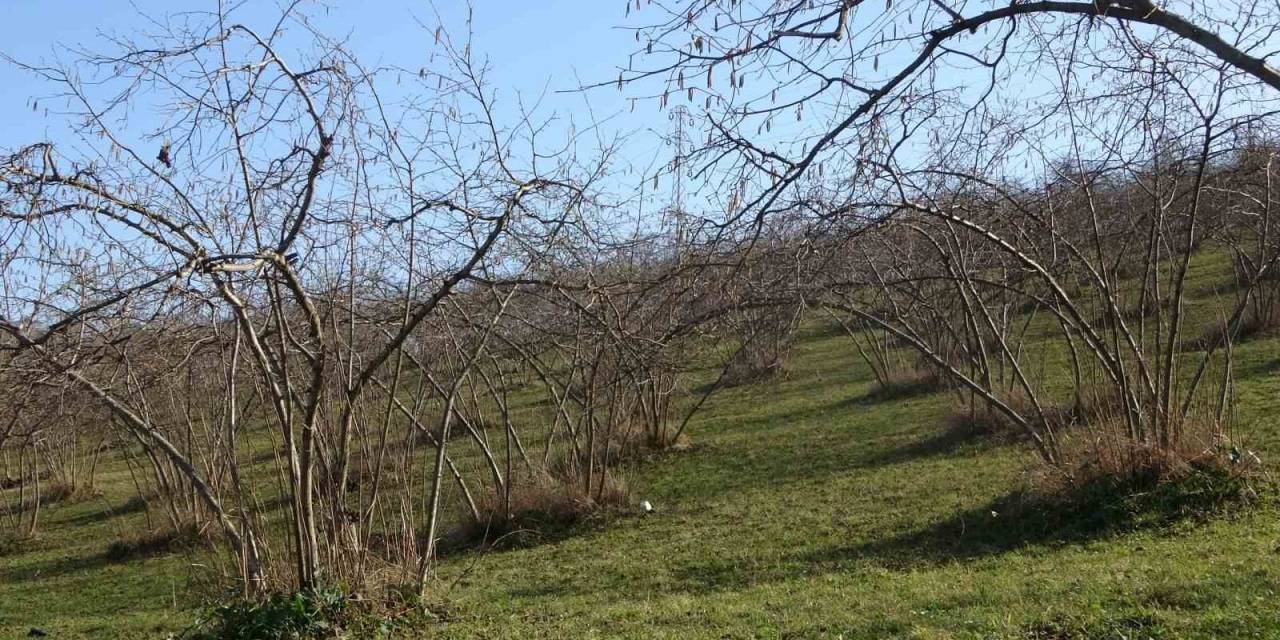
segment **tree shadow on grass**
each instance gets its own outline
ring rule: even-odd
[[[77,526],[81,526],[100,522],[112,518],[145,511],[148,505],[148,500],[140,496],[133,496],[117,506],[104,505],[101,509],[73,516],[62,521],[66,524]]]
[[[168,529],[141,533],[122,539],[112,541],[100,552],[87,555],[67,555],[25,565],[0,568],[0,581],[16,581],[63,576],[94,571],[113,565],[176,553],[188,553],[200,548],[211,548],[215,543],[194,527],[181,530]]]
[[[73,505],[100,496],[101,492],[93,487],[73,485],[61,482],[51,482],[40,488],[38,502],[43,510],[55,506]],[[0,502],[0,515],[9,515],[36,508],[35,487],[28,487],[29,495],[21,496],[15,491],[9,489],[11,500]]]
[[[436,541],[435,554],[438,559],[456,561],[552,545],[574,539],[587,539],[604,533],[621,522],[639,516],[623,509],[605,508],[565,522],[525,520],[516,526],[492,525],[469,523],[458,524],[446,530]],[[393,546],[403,544],[403,541],[394,540],[380,532],[374,532],[366,542],[370,550],[390,561],[395,560]],[[426,545],[425,531],[418,530],[415,543],[420,549]]]
[[[940,429],[926,436],[875,456],[868,461],[868,466],[886,466],[925,458],[958,454],[962,452],[977,454],[1002,446],[1027,441],[1026,436],[1005,421],[987,415],[956,412],[944,418]]]
[[[553,582],[547,581],[534,584],[514,585],[509,587],[506,591],[507,595],[512,598],[534,599],[539,598],[562,598],[580,594],[582,592],[566,582]]]
[[[676,581],[668,586],[669,591],[699,595],[728,591],[739,591],[761,585],[800,577],[811,573],[812,567],[800,561],[778,558],[766,563],[749,563],[740,558],[711,558],[684,564],[671,570]]]
[[[947,390],[951,384],[934,371],[923,369],[912,369],[904,371],[893,371],[884,378],[873,381],[868,392],[852,401],[857,404],[869,404],[920,397]]]
[[[1280,358],[1267,358],[1252,362],[1247,362],[1237,366],[1238,370],[1236,374],[1239,379],[1245,381],[1256,378],[1266,378],[1274,375],[1280,371]]]
[[[1058,547],[1090,541],[1139,530],[1161,529],[1180,522],[1201,522],[1217,515],[1227,515],[1245,506],[1252,491],[1245,479],[1222,468],[1195,469],[1180,480],[1161,482],[1148,473],[1118,481],[1114,476],[1105,476],[1051,493],[1019,490],[917,531],[847,547],[828,548],[804,556],[812,563],[838,563],[853,558],[866,558],[889,568],[907,569],[959,560],[978,559],[1036,546]]]
[[[908,462],[920,459],[956,454],[962,451],[980,453],[1005,444],[1005,442],[994,439],[985,434],[975,431],[956,429],[944,429],[873,457],[868,461],[867,466],[878,467]]]

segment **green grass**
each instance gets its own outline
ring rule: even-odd
[[[696,447],[627,469],[636,499],[651,500],[658,512],[593,522],[573,536],[519,549],[452,556],[443,563],[433,597],[447,603],[447,620],[419,629],[422,637],[497,638],[749,638],[1259,638],[1280,637],[1280,507],[1268,489],[1254,508],[1207,519],[1138,518],[1122,527],[1080,527],[1051,514],[1034,521],[1004,508],[1033,460],[1025,445],[949,437],[942,426],[953,400],[943,392],[875,401],[871,376],[846,338],[831,332],[807,331],[783,379],[733,388],[714,396],[689,429]],[[104,496],[50,508],[35,546],[0,555],[0,637],[20,637],[35,625],[58,637],[152,637],[191,622],[211,572],[196,555],[174,554],[113,560],[105,553],[111,541],[142,526],[142,513],[113,514],[131,495],[127,471],[111,464],[103,476]],[[1280,448],[1279,339],[1263,337],[1237,348],[1238,438],[1267,462]],[[1210,263],[1191,285],[1208,293],[1221,270]],[[1205,293],[1195,312],[1207,320],[1216,303]]]
[[[586,535],[529,549],[458,559],[446,567],[445,579],[465,575],[447,595],[455,602],[454,621],[431,630],[434,634],[462,637],[842,637],[1028,637],[1058,629],[1078,637],[1130,637],[1135,624],[1144,630],[1138,637],[1270,637],[1280,633],[1274,590],[1280,573],[1275,561],[1280,528],[1271,500],[1250,512],[1204,523],[1180,522],[1125,533],[1057,540],[1051,531],[1020,539],[1002,530],[1025,528],[992,509],[1018,487],[1029,458],[1024,448],[941,439],[938,426],[951,401],[944,395],[871,404],[862,400],[870,389],[866,370],[836,337],[805,341],[788,380],[764,393],[752,388],[736,389],[717,398],[698,426],[698,450],[635,471],[640,496],[655,502],[659,514],[616,521]],[[1250,378],[1241,387],[1278,389],[1271,380]]]

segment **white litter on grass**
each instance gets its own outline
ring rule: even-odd
[[[642,511],[646,513],[653,513],[654,509],[651,503],[646,500],[642,500],[639,505]]]

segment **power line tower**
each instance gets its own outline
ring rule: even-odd
[[[684,208],[684,166],[686,149],[692,148],[691,141],[687,138],[686,127],[692,125],[693,115],[684,105],[676,105],[670,112],[668,116],[672,123],[672,132],[667,142],[675,147],[675,154],[670,166],[673,177],[673,200],[668,210],[674,219],[675,229],[675,250],[678,257],[683,255],[689,241],[689,222],[687,213]]]

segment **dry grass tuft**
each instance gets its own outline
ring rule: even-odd
[[[82,484],[76,485],[60,481],[54,481],[40,486],[39,504],[45,507],[57,504],[74,504],[101,496],[102,492],[97,488]],[[6,503],[0,504],[0,515],[7,515],[35,507],[34,485],[28,483],[27,490],[30,494],[21,503],[17,500],[19,491],[10,490],[9,496],[14,499]]]
[[[1143,300],[1134,301],[1118,309],[1118,314],[1112,314],[1108,309],[1101,312],[1094,322],[1095,326],[1106,329],[1114,328],[1119,324],[1116,317],[1127,325],[1132,325],[1153,317],[1159,312],[1163,311],[1167,312],[1171,307],[1169,299],[1163,299],[1157,302],[1156,298],[1147,298]]]
[[[760,361],[741,357],[730,362],[725,371],[721,383],[722,388],[730,388],[780,379],[784,380],[789,377],[788,371],[781,359],[766,361]]]
[[[461,525],[447,536],[443,548],[492,547],[517,546],[545,538],[562,536],[589,519],[607,511],[621,511],[630,508],[631,494],[627,482],[616,473],[608,471],[595,474],[590,488],[575,475],[564,475],[563,469],[558,471],[529,477],[512,483],[509,499],[505,493],[491,490],[477,497],[476,506],[481,518]]]
[[[1070,423],[1086,425],[1090,424],[1101,423],[1122,419],[1125,412],[1124,402],[1121,395],[1113,386],[1101,385],[1083,387],[1077,392],[1066,417]]]
[[[178,529],[170,528],[140,532],[110,543],[103,553],[103,557],[112,562],[121,562],[137,558],[150,557],[167,553],[190,550],[203,547],[211,547],[214,543],[207,531],[192,525],[188,525]]]
[[[1179,442],[1165,446],[1132,440],[1122,420],[1114,419],[1085,425],[1070,432],[1061,442],[1057,466],[1042,465],[1027,475],[1030,481],[1011,508],[1031,512],[1053,511],[1054,526],[1064,531],[1124,530],[1142,526],[1159,526],[1185,519],[1202,520],[1256,502],[1262,470],[1257,456],[1230,443],[1217,424],[1203,419],[1189,420],[1180,426]]]
[[[976,398],[971,402],[957,404],[944,420],[945,432],[956,438],[993,440],[999,442],[1012,442],[1029,439],[1026,430],[1009,417],[984,400]],[[1002,401],[1018,414],[1030,420],[1038,431],[1057,430],[1071,423],[1070,413],[1055,405],[1042,403],[1041,408],[1044,413],[1043,424],[1035,424],[1039,419],[1033,403],[1024,393],[1012,392],[1001,397]]]
[[[875,388],[865,398],[870,401],[878,401],[909,397],[926,394],[946,388],[946,382],[936,369],[923,366],[895,368],[888,370],[881,379],[877,380]]]
[[[1091,422],[1062,440],[1058,468],[1039,474],[1041,484],[1052,491],[1061,486],[1093,483],[1102,480],[1125,484],[1137,483],[1152,486],[1177,483],[1197,474],[1207,474],[1246,481],[1260,472],[1260,461],[1252,452],[1240,449],[1226,438],[1220,425],[1210,420],[1191,418],[1178,425],[1176,441],[1162,445],[1155,442],[1134,440],[1118,416]]]
[[[1280,327],[1280,316],[1265,316],[1251,313],[1245,316],[1240,324],[1234,342],[1240,342],[1265,336],[1270,334]],[[1200,337],[1194,339],[1187,344],[1185,350],[1204,350],[1210,348],[1221,348],[1226,342],[1228,331],[1226,326],[1220,323],[1206,325]]]
[[[1266,301],[1249,305],[1243,314],[1233,344],[1275,334],[1280,327],[1280,297]],[[1224,322],[1214,322],[1205,326],[1200,335],[1184,340],[1181,350],[1188,351],[1206,350],[1212,348],[1222,348],[1226,343],[1229,333],[1228,328]]]

